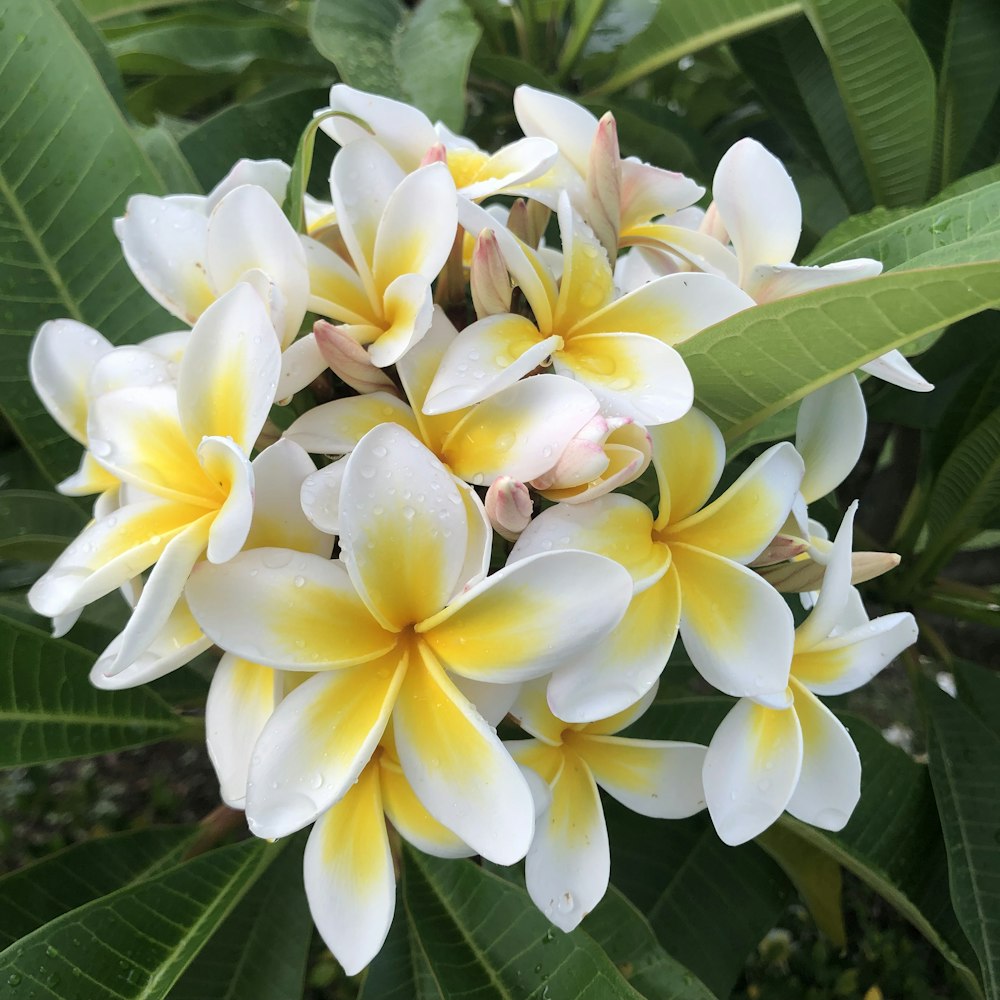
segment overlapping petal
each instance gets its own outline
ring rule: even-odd
[[[811,503],[835,489],[853,469],[860,457],[867,428],[867,412],[863,395],[856,377],[849,373],[807,396],[801,403],[796,426],[795,448],[802,457],[805,469],[800,490],[806,502]]]

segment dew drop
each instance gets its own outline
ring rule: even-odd
[[[372,449],[372,454],[379,458],[383,458],[387,456],[388,453],[386,448],[380,445],[376,446]]]
[[[363,466],[360,471],[361,476],[366,479],[371,479],[376,475],[376,471],[373,467],[369,466]]]
[[[415,516],[415,509],[409,506],[405,506],[402,510],[402,515],[406,520],[411,521]]]
[[[299,575],[294,578],[294,586],[297,588],[303,588],[306,582],[303,576]]]

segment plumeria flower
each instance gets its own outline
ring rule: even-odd
[[[367,349],[374,365],[381,368],[395,363],[426,334],[431,322],[433,307],[431,285],[448,258],[457,235],[456,188],[445,166],[434,162],[408,175],[376,141],[362,138],[343,148],[332,163],[331,186],[340,232],[351,263],[318,241],[304,239],[308,257],[310,286],[309,309],[343,323],[342,331]],[[328,367],[314,335],[307,335],[289,353],[283,376],[282,395],[288,395],[306,385]]]
[[[253,474],[248,457],[272,402],[280,364],[279,349],[264,304],[250,286],[241,283],[207,310],[193,330],[174,384],[120,388],[92,399],[86,432],[92,454],[99,464],[137,494],[136,499],[90,524],[31,588],[28,601],[37,613],[53,617],[79,609],[153,566],[132,615],[120,638],[116,656],[104,672],[112,675],[128,666],[146,649],[170,618],[194,564],[205,554],[212,563],[228,560],[244,545],[250,528],[253,505]]]
[[[860,796],[861,765],[856,748],[845,728],[816,696],[844,694],[867,682],[917,639],[917,628],[911,613],[895,613],[869,621],[850,583],[852,529],[857,502],[850,507],[838,532],[816,606],[796,631],[785,707],[743,697],[726,716],[712,740],[704,764],[705,792],[709,811],[720,837],[730,845],[740,844],[760,834],[787,809],[796,818],[824,829],[839,830],[846,824]]]
[[[559,504],[541,513],[521,535],[510,554],[510,564],[537,553],[568,548],[596,552],[618,560],[632,575],[635,596],[620,626],[578,659],[573,669],[556,669],[547,689],[550,707],[559,717],[575,722],[589,722],[616,713],[646,694],[660,675],[679,631],[692,662],[709,684],[726,693],[783,703],[793,642],[793,620],[787,604],[771,586],[745,566],[763,550],[786,519],[802,478],[803,462],[789,442],[780,443],[764,453],[716,500],[708,502],[723,472],[725,449],[721,433],[709,418],[695,408],[678,421],[650,429],[661,503],[656,520],[645,503],[617,493],[580,505]]]
[[[739,285],[759,302],[767,302],[816,289],[878,275],[883,268],[880,262],[865,258],[837,262],[819,267],[798,266],[790,263],[799,241],[802,221],[801,204],[793,183],[780,161],[753,139],[744,138],[730,148],[719,163],[713,183],[713,197],[718,219],[732,242],[739,264]],[[929,391],[934,387],[921,377],[898,350],[894,350],[862,366],[863,371],[902,387],[916,391]]]
[[[450,678],[452,673],[476,681],[513,684],[561,666],[616,625],[632,591],[627,574],[608,560],[583,552],[548,553],[481,580],[490,541],[467,506],[478,499],[461,491],[449,471],[404,428],[388,422],[372,429],[347,458],[340,496],[340,561],[274,548],[245,551],[224,565],[202,564],[193,575],[186,591],[193,613],[207,634],[228,652],[266,667],[315,673],[279,703],[256,742],[250,771],[245,810],[252,830],[261,837],[282,837],[306,826],[343,798],[369,761],[391,718],[400,767],[428,813],[476,851],[497,863],[510,864],[526,853],[533,831],[533,807],[528,786],[491,727]]]
[[[269,169],[261,179],[267,180],[272,189],[247,182],[233,187],[224,181],[221,197],[172,196],[164,198],[138,194],[129,199],[124,217],[115,220],[115,231],[133,273],[151,296],[172,314],[192,325],[211,303],[240,282],[252,282],[268,306],[282,348],[288,347],[298,334],[307,308],[309,281],[305,253],[299,237],[282,212],[273,190],[282,171]],[[235,169],[230,178],[248,173]]]
[[[457,333],[441,309],[435,308],[431,328],[421,342],[397,363],[397,372],[413,408],[382,391],[333,401],[308,410],[290,426],[284,435],[314,454],[347,455],[372,427],[391,420],[410,431],[460,479],[477,486],[486,485],[502,475],[526,482],[549,471],[581,431],[598,414],[599,402],[583,385],[557,375],[542,375],[523,380],[473,407],[429,417],[420,410],[440,361]],[[303,501],[307,514],[320,526],[335,531],[336,499],[344,466],[337,462],[310,477],[305,484]]]
[[[753,302],[727,281],[706,274],[668,276],[615,301],[613,275],[605,250],[563,196],[558,213],[562,241],[563,273],[558,285],[537,253],[500,227],[478,206],[465,205],[460,212],[463,228],[479,233],[492,228],[500,243],[508,269],[533,311],[534,321],[513,313],[487,316],[465,328],[446,352],[422,410],[433,415],[471,405],[505,388],[550,359],[557,373],[582,381],[600,401],[606,416],[629,418],[649,426],[678,418],[692,405],[693,386],[685,364],[672,346]]]
[[[385,97],[360,91],[343,84],[336,84],[331,88],[329,108],[321,109],[318,114],[331,110],[349,113],[365,121],[367,130],[347,118],[332,117],[323,121],[319,127],[343,147],[365,137],[373,137],[393,158],[403,171],[408,173],[435,159],[446,164],[461,198],[478,200],[500,193],[517,192],[519,188],[548,170],[557,156],[556,146],[546,139],[528,138],[506,145],[492,155],[481,150],[471,140],[453,133],[439,121],[435,126],[418,108]]]
[[[517,763],[536,772],[548,786],[547,807],[538,816],[534,838],[526,857],[526,887],[531,898],[548,919],[563,931],[571,932],[604,896],[609,882],[610,860],[608,837],[598,787],[635,812],[656,818],[679,819],[693,815],[705,807],[701,774],[706,751],[704,746],[682,742],[634,739],[615,735],[642,715],[653,701],[655,687],[640,701],[613,716],[584,724],[569,724],[553,715],[546,701],[544,680],[526,682],[511,710],[519,725],[535,738],[505,743]]]

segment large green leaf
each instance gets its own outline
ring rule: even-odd
[[[482,32],[463,0],[421,0],[412,12],[399,0],[375,0],[361,5],[348,0],[315,0],[310,29],[316,48],[333,62],[346,84],[408,101],[423,110],[432,120],[440,119],[452,129],[461,130],[465,117],[465,85],[471,59]]]
[[[612,885],[594,911],[587,916],[581,926],[585,932],[595,939],[633,987],[648,1000],[714,1000],[714,995],[660,945],[648,921],[620,891]]]
[[[120,72],[102,36],[85,14],[76,0],[54,0],[55,7],[86,51],[112,97],[120,108],[125,109],[125,89]]]
[[[957,661],[954,665],[954,674],[960,699],[965,704],[979,716],[981,720],[998,735],[1000,735],[1000,679],[997,672],[967,661]]]
[[[806,0],[805,10],[827,54],[845,106],[876,203],[892,206],[920,202],[926,197],[933,151],[935,84],[934,71],[915,33],[894,0]]]
[[[719,44],[795,15],[801,12],[803,4],[800,0],[718,0],[710,4],[701,0],[668,0],[661,3],[653,20],[641,34],[619,50],[613,72],[607,80],[592,91],[593,95],[614,92],[665,66],[675,63],[683,57],[713,45]]]
[[[304,837],[288,846],[243,898],[169,993],[169,1000],[295,1000],[301,996],[312,932],[312,921],[304,889],[302,870]]]
[[[945,836],[952,898],[957,916],[979,958],[986,995],[992,1000],[1000,997],[1000,735],[983,723],[971,710],[926,681],[924,694],[930,719],[929,750],[930,770]]]
[[[38,928],[64,914],[127,885],[135,884],[178,862],[181,854],[196,833],[193,827],[176,826],[142,829],[92,840],[68,848],[0,878],[0,951]]]
[[[4,249],[0,267],[0,363],[4,413],[32,453],[38,466],[55,482],[71,472],[80,450],[60,432],[34,395],[26,375],[30,337],[44,320],[68,315],[96,327],[115,344],[164,331],[173,322],[138,285],[125,262],[111,228],[111,218],[122,211],[127,195],[141,191],[161,193],[161,182],[138,147],[85,51],[48,0],[0,0],[0,89],[4,94],[4,113],[0,121],[0,220]]]
[[[73,500],[55,493],[29,490],[5,490],[0,493],[0,560],[30,560],[48,564],[86,524],[86,517],[81,509]]]
[[[190,2],[190,0],[80,0],[82,8],[93,21],[101,21],[125,14],[136,13],[175,6]]]
[[[24,986],[28,997],[33,991],[37,1000],[69,1000],[82,994],[89,1000],[161,1000],[229,914],[284,846],[250,840],[197,857],[166,872],[93,901],[42,926],[0,954],[0,982],[12,987]]]
[[[531,901],[523,889],[467,861],[439,860],[406,848],[402,876],[402,912],[397,911],[395,923],[407,925],[394,933],[395,940],[370,967],[363,996],[380,1000],[443,1000],[458,995],[474,1000],[520,1000],[544,995],[582,1000],[639,1000],[639,996],[589,936],[580,932],[568,935],[556,930]]]
[[[678,346],[694,378],[697,403],[720,424],[728,440],[734,440],[747,430],[831,381],[894,348],[901,348],[921,337],[965,317],[1000,304],[1000,267],[995,263],[972,263],[942,268],[897,272],[776,301],[739,313]]]
[[[886,270],[914,267],[930,253],[947,249],[959,256],[976,240],[988,236],[1000,248],[1000,180],[959,194],[949,200],[936,202],[914,211],[876,209],[872,212],[849,219],[830,232],[807,259],[807,263],[820,265],[851,258],[870,257],[881,261]],[[961,255],[952,262],[961,262]]]
[[[175,137],[162,124],[150,127],[137,127],[135,133],[136,139],[140,147],[146,154],[160,178],[164,188],[171,193],[185,193],[198,194],[202,193],[202,188],[190,165],[183,154]]]
[[[82,757],[154,742],[178,733],[186,725],[161,698],[144,688],[110,692],[95,690],[87,679],[94,655],[68,641],[53,639],[37,629],[0,616],[0,768]]]
[[[940,172],[944,184],[957,175],[1000,91],[1000,77],[996,65],[996,54],[1000,45],[1000,7],[992,0],[952,0],[939,77],[939,114],[941,126]]]
[[[938,569],[962,542],[974,536],[1000,506],[1000,407],[997,407],[955,446],[944,463],[932,486],[927,512],[928,541],[914,570],[914,575],[929,575]]]

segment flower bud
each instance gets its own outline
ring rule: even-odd
[[[801,539],[791,536],[778,534],[766,547],[749,565],[754,568],[769,566],[790,560],[807,551],[809,545]]]
[[[320,319],[314,326],[314,335],[321,354],[331,370],[347,384],[362,394],[383,390],[399,396],[398,388],[385,373],[373,364],[367,351],[355,341],[340,327]]]
[[[420,161],[420,166],[425,166],[436,162],[447,163],[447,150],[443,143],[437,143],[429,148]]]
[[[477,238],[473,252],[470,270],[470,280],[472,297],[477,316],[481,319],[488,316],[510,312],[512,287],[508,271],[500,247],[493,230],[484,229]]]
[[[532,485],[539,490],[554,489],[564,489],[583,485],[599,478],[609,465],[609,460],[603,448],[610,432],[631,421],[621,418],[607,419],[598,413],[581,429],[569,443],[556,463],[548,472],[532,481]]]
[[[617,254],[621,214],[621,165],[616,123],[612,114],[608,112],[599,120],[589,155],[587,182],[587,220],[598,239],[604,247],[611,261],[615,260]]]
[[[526,485],[508,476],[500,476],[490,485],[485,498],[485,507],[487,515],[494,529],[503,537],[509,541],[515,541],[519,535],[529,524],[533,511],[533,503]]]

